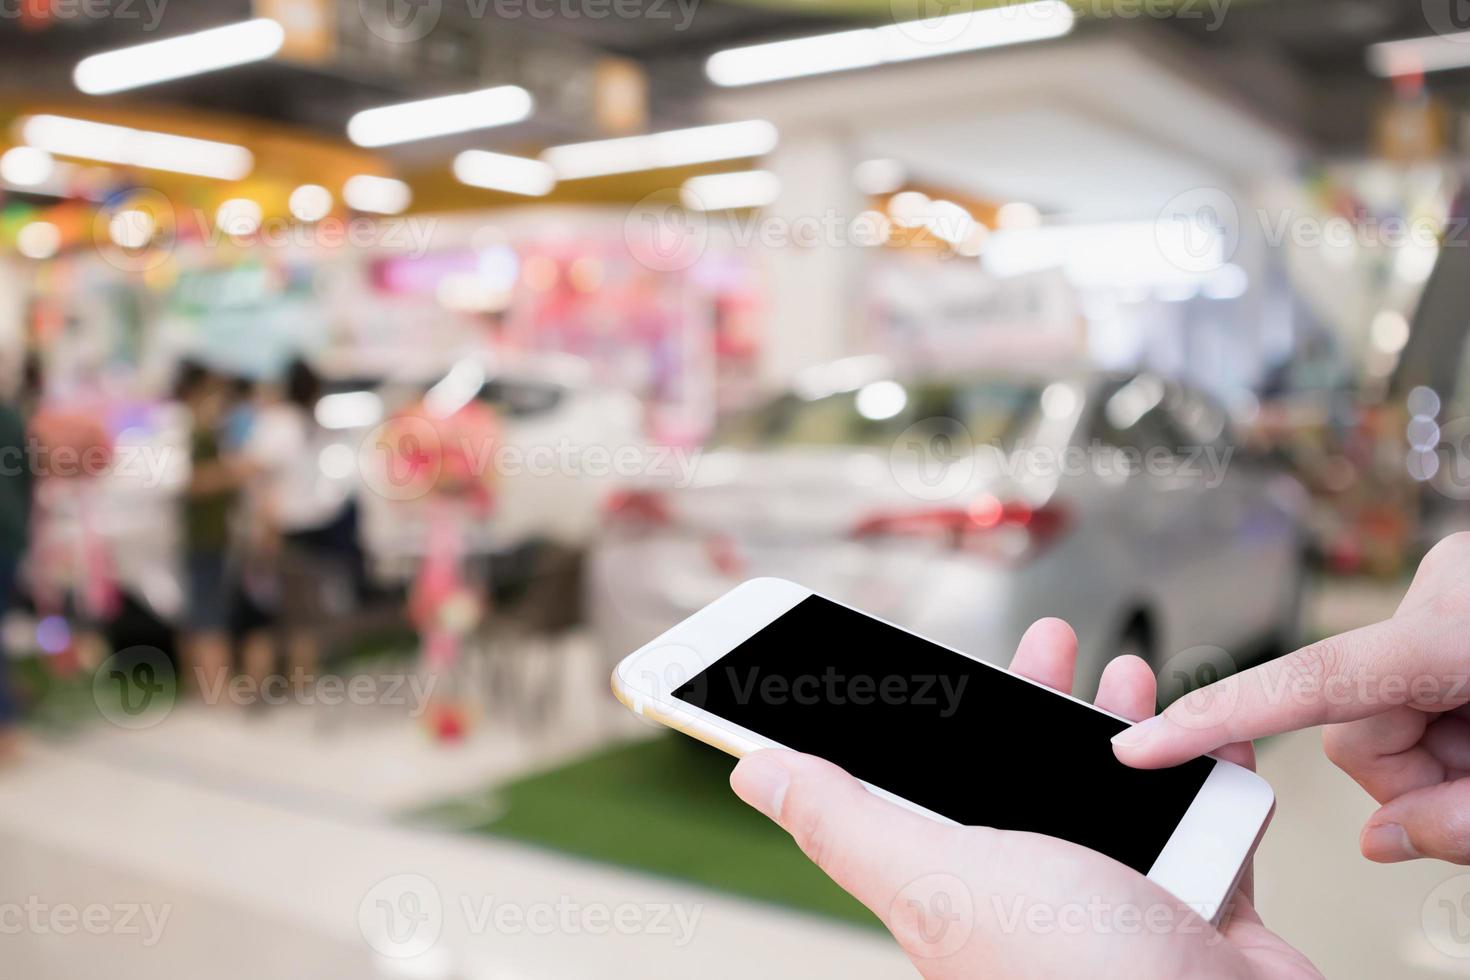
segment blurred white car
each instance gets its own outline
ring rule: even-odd
[[[494,409],[500,429],[494,446],[466,448],[476,466],[493,467],[494,516],[465,524],[461,545],[466,552],[502,551],[532,540],[552,540],[575,547],[584,545],[598,528],[599,507],[617,477],[603,470],[611,453],[644,446],[642,408],[630,394],[593,383],[584,364],[571,358],[546,356],[511,360],[476,352],[450,362],[408,366],[371,381],[337,378],[317,406],[317,418],[347,452],[342,458],[370,458],[378,425],[395,411],[427,399],[453,402],[446,409],[478,399]],[[427,498],[404,500],[378,493],[357,467],[343,467],[357,484],[363,543],[381,571],[404,574],[415,567],[427,544]]]
[[[1007,663],[1023,630],[1038,617],[1059,615],[1074,625],[1080,638],[1079,692],[1090,693],[1108,657],[1137,652],[1158,670],[1176,653],[1191,671],[1220,669],[1221,653],[1190,648],[1217,646],[1233,657],[1294,642],[1300,600],[1304,495],[1293,479],[1246,458],[1228,442],[1226,415],[1207,399],[1149,375],[1117,376],[1088,371],[1047,375],[999,374],[901,380],[867,358],[809,371],[793,391],[733,421],[716,434],[687,487],[631,487],[611,499],[589,577],[590,615],[608,654],[622,656],[747,577],[783,576],[992,662]]]

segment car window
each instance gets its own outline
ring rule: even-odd
[[[1178,432],[1180,446],[1227,448],[1232,442],[1228,414],[1222,406],[1200,392],[1188,389],[1178,389],[1164,403],[1170,425]]]
[[[754,410],[732,417],[720,427],[712,441],[714,445],[733,448],[812,446],[864,446],[887,449],[905,429],[921,420],[951,418],[964,423],[975,443],[989,442],[1008,447],[1032,420],[1039,400],[1037,385],[1023,380],[1000,379],[965,383],[904,383],[882,379],[856,389],[812,399],[787,394]]]
[[[1040,387],[1032,385],[983,384],[963,386],[955,391],[952,416],[962,422],[976,445],[991,445],[1004,448],[1012,447],[1023,429],[1034,420],[1040,401]]]
[[[1105,389],[1094,417],[1090,434],[1092,440],[1115,449],[1132,449],[1144,453],[1164,448],[1173,453],[1180,449],[1180,441],[1164,407],[1167,391],[1162,381],[1147,375],[1141,375],[1129,381]]]
[[[501,417],[516,419],[533,418],[553,411],[560,403],[565,394],[561,387],[548,383],[497,378],[486,382],[477,398],[493,407]]]

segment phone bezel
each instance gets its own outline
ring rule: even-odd
[[[700,671],[712,665],[804,599],[821,593],[779,578],[755,578],[740,585],[622,660],[613,673],[612,687],[619,700],[636,713],[738,757],[765,748],[788,748],[763,735],[673,697],[672,691]],[[1227,761],[1214,759],[1215,765],[1146,875],[1208,920],[1217,922],[1274,811],[1274,794],[1267,782],[1255,773]],[[942,823],[955,824],[951,819],[864,781],[873,794]],[[1019,675],[1009,675],[1123,722],[1127,719]],[[996,670],[1005,669],[936,642],[946,650]],[[918,637],[917,633],[867,613],[862,614]]]

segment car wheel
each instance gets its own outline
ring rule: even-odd
[[[1280,620],[1268,639],[1262,654],[1262,660],[1274,659],[1296,649],[1304,642],[1307,633],[1306,620],[1306,599],[1309,574],[1304,565],[1299,565],[1291,584],[1289,593],[1282,607]]]
[[[1147,621],[1142,615],[1135,615],[1126,624],[1114,644],[1109,660],[1122,656],[1129,655],[1137,656],[1155,670],[1158,666],[1154,661],[1154,654],[1151,630]]]

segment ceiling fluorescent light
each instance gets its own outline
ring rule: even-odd
[[[23,140],[30,146],[57,155],[228,180],[239,180],[249,175],[255,160],[249,150],[241,146],[54,115],[36,115],[25,120],[21,129]]]
[[[365,212],[385,214],[398,214],[407,209],[412,200],[411,188],[404,182],[396,179],[371,175],[355,175],[347,180],[343,187],[343,200],[354,210]]]
[[[383,408],[380,397],[370,390],[340,392],[326,395],[319,399],[314,408],[314,417],[318,424],[327,429],[345,429],[371,426],[382,420]]]
[[[706,60],[706,74],[715,84],[728,87],[795,77],[871,67],[882,64],[881,39],[876,29],[861,29],[729,49],[717,52]]]
[[[27,146],[16,146],[0,155],[0,178],[10,184],[25,187],[40,186],[52,179],[56,171],[56,163],[46,151]]]
[[[453,163],[453,173],[462,183],[472,186],[526,196],[544,196],[555,186],[556,175],[552,168],[541,161],[481,150],[467,150],[457,155]]]
[[[778,138],[776,127],[765,120],[750,120],[549,148],[540,157],[563,179],[575,179],[696,164],[721,160],[761,156],[775,148]]]
[[[447,418],[455,414],[470,403],[486,382],[486,375],[483,367],[473,359],[465,358],[456,362],[445,376],[427,391],[423,399],[423,405],[429,416],[436,418]]]
[[[348,137],[359,146],[377,147],[511,124],[528,118],[535,107],[530,93],[520,86],[504,85],[476,91],[381,107],[358,112],[348,121]]]
[[[1387,78],[1402,75],[1470,67],[1470,31],[1444,35],[1436,35],[1377,43],[1368,46],[1366,58],[1369,69],[1376,75]]]
[[[267,59],[276,54],[284,43],[285,31],[279,23],[267,18],[260,18],[90,56],[78,63],[73,74],[75,85],[84,93],[95,95],[109,94]]]
[[[847,31],[729,49],[715,53],[706,61],[706,74],[714,84],[730,87],[867,67],[1059,37],[1070,32],[1076,19],[1073,10],[1062,0],[1039,0],[1032,2],[893,24],[878,28]]]
[[[680,192],[681,202],[690,210],[713,211],[766,206],[774,202],[780,194],[780,182],[774,173],[761,170],[692,177],[685,181]]]

